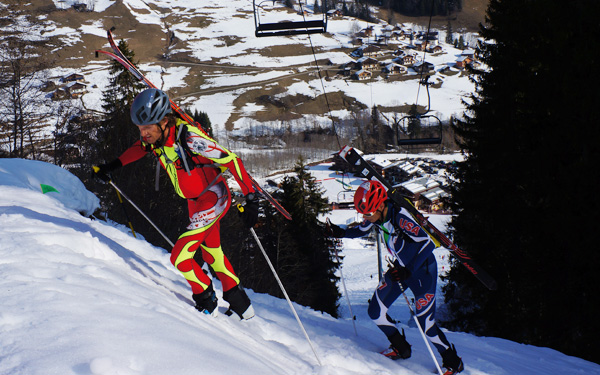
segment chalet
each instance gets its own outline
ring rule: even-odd
[[[469,65],[473,63],[473,58],[470,57],[465,55],[460,55],[455,64],[456,67],[460,69],[464,69],[467,65]]]
[[[66,92],[73,98],[76,98],[82,95],[86,92],[86,85],[79,82],[70,82],[65,88]]]
[[[449,197],[449,195],[446,191],[439,187],[436,187],[421,194],[421,196],[423,203],[422,209],[425,209],[430,212],[436,212],[444,209],[443,204],[443,200]]]
[[[64,82],[80,82],[84,80],[84,76],[80,74],[76,73],[73,73],[66,76],[62,77],[61,81]]]
[[[398,64],[393,63],[389,63],[382,68],[382,73],[390,75],[395,75],[403,73],[406,73],[407,69],[403,66]]]
[[[412,65],[416,63],[416,58],[414,55],[404,54],[404,55],[397,57],[392,60],[392,62],[403,65],[408,66]]]
[[[419,62],[415,63],[412,67],[412,69],[419,73],[426,73],[430,72],[434,70],[434,64],[424,61],[423,62]]]
[[[330,18],[335,18],[342,17],[342,13],[340,9],[331,9],[327,11],[327,17]]]
[[[381,53],[381,48],[377,46],[372,45],[368,45],[363,47],[363,56],[376,56]]]
[[[472,48],[468,48],[464,50],[461,53],[462,56],[467,56],[473,59],[474,59],[474,56],[475,52]]]
[[[350,61],[345,63],[340,66],[340,71],[339,73],[344,75],[345,76],[350,76],[352,70],[360,70],[360,64],[353,60]]]
[[[367,46],[362,45],[361,46],[352,51],[350,54],[351,57],[358,58],[363,57],[364,53],[364,48]]]
[[[420,39],[424,42],[425,42],[430,46],[434,46],[439,44],[439,33],[436,31],[431,31],[428,33],[426,32],[419,35],[419,39]]]
[[[434,53],[438,53],[443,51],[443,48],[441,46],[437,45],[435,46],[430,46],[428,50],[430,50],[427,52]]]
[[[401,183],[400,186],[407,191],[414,197],[418,197],[425,192],[440,186],[439,182],[429,177],[425,176],[426,177],[421,177]]]
[[[371,57],[366,57],[366,56],[358,59],[356,62],[360,69],[370,70],[370,71],[377,68],[379,64],[377,60]]]
[[[372,73],[370,71],[362,69],[362,70],[359,71],[353,74],[353,77],[358,80],[367,80],[371,78],[372,77]]]

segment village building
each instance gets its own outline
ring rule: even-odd
[[[434,70],[434,64],[425,61],[421,61],[416,63],[412,66],[412,69],[416,71],[418,73],[426,73],[430,72]]]
[[[401,65],[394,63],[389,63],[382,68],[382,73],[389,75],[396,75],[400,74],[405,73],[407,72],[407,68]]]
[[[61,78],[61,81],[64,82],[80,82],[84,80],[84,76],[81,74],[76,73],[72,73],[68,75]]]
[[[372,72],[362,69],[353,74],[353,77],[358,80],[366,80],[371,79],[372,75]]]
[[[410,66],[416,63],[416,58],[414,55],[410,54],[405,54],[403,55],[392,59],[392,62],[403,65],[408,66]]]
[[[75,98],[79,97],[85,93],[86,91],[86,85],[82,83],[78,82],[72,82],[67,85],[66,84],[65,90],[71,98]]]
[[[474,59],[466,55],[462,55],[460,56],[459,56],[455,64],[456,68],[463,69],[467,67],[465,66],[472,64]]]
[[[356,61],[358,70],[359,69],[363,69],[371,71],[377,68],[379,64],[378,60],[375,59],[371,57],[365,57],[367,56],[360,58]]]
[[[367,46],[363,48],[363,56],[370,56],[372,57],[381,54],[381,48],[377,46],[373,45],[367,45]]]

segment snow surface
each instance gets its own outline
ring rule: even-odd
[[[321,361],[320,365],[303,335],[285,300],[249,291],[257,315],[247,322],[223,315],[212,317],[197,312],[192,305],[190,288],[182,276],[170,263],[167,252],[129,234],[126,227],[84,217],[79,212],[92,212],[99,202],[72,174],[50,163],[0,158],[0,352],[0,375],[95,375],[300,374],[333,375],[386,374],[407,375],[432,373],[435,368],[418,331],[410,322],[409,310],[401,298],[393,306],[389,314],[400,321],[414,350],[412,358],[402,361],[391,361],[377,353],[387,346],[386,339],[366,315],[367,301],[377,284],[376,251],[364,240],[344,240],[344,274],[358,334],[354,330],[345,296],[340,301],[341,320],[294,304]],[[493,337],[476,337],[467,333],[447,332],[448,339],[455,344],[466,365],[465,375],[600,374],[599,365],[546,348],[525,345]],[[336,196],[343,185],[334,181],[337,176],[323,164],[312,169],[317,179],[325,181],[329,196]],[[334,222],[343,223],[356,216],[351,210],[336,210],[329,215]],[[441,268],[447,265],[447,250],[436,250]],[[432,215],[431,222],[442,227],[449,217]],[[59,191],[43,194],[39,184],[50,185]],[[219,311],[224,312],[227,304],[220,300]],[[217,295],[223,295],[217,281]]]

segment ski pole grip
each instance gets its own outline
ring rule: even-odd
[[[242,204],[240,203],[238,204],[236,205],[238,206],[236,206],[240,213],[243,213],[244,212],[244,208]]]
[[[98,166],[93,166],[93,169],[96,174],[100,169]]]

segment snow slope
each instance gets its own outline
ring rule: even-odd
[[[364,248],[364,240],[345,240],[343,271],[356,320],[357,337],[344,298],[340,301],[343,318],[337,319],[295,304],[321,362],[321,367],[301,332],[285,300],[248,291],[258,316],[243,322],[221,314],[215,318],[199,313],[193,308],[188,284],[170,263],[168,253],[128,234],[127,228],[83,217],[79,212],[91,212],[99,201],[69,172],[46,163],[14,159],[0,159],[0,349],[0,375],[75,375],[302,374],[336,375],[383,374],[411,375],[431,373],[434,367],[417,330],[409,324],[408,310],[402,299],[396,303],[391,312],[405,330],[413,348],[413,357],[405,361],[392,362],[376,353],[387,345],[384,337],[366,315],[366,301],[378,281],[374,247]],[[455,343],[466,364],[465,375],[512,374],[600,374],[600,366],[550,349],[530,346],[490,337],[477,337],[464,333],[447,332],[449,339]],[[351,211],[340,210],[331,214],[334,221],[341,223],[353,215]],[[39,184],[46,184],[58,190],[43,194]],[[437,217],[435,223],[442,225],[447,218]],[[222,313],[227,307],[222,301],[219,309]],[[328,174],[326,168],[318,168],[319,173]],[[440,249],[439,259],[446,253]],[[216,293],[221,296],[219,284]]]

